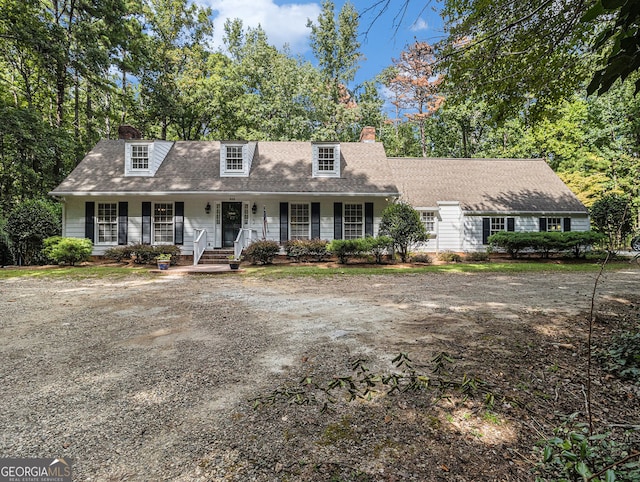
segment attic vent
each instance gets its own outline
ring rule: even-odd
[[[141,139],[142,137],[141,132],[132,126],[128,125],[121,125],[118,129],[118,133],[119,139],[131,140],[134,139]]]

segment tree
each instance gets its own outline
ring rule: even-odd
[[[11,250],[14,258],[19,264],[29,265],[43,260],[41,253],[45,239],[60,234],[61,228],[61,218],[59,206],[52,203],[40,200],[30,200],[22,203],[14,208],[8,216],[5,229],[9,237]]]
[[[428,237],[425,227],[420,218],[419,213],[408,204],[403,202],[396,202],[386,207],[382,214],[379,230],[379,235],[388,236],[393,239],[394,248],[400,255],[402,262],[406,262],[409,252],[413,245],[419,242],[426,241]]]
[[[145,117],[160,125],[158,136],[166,140],[169,127],[186,114],[183,109],[185,103],[181,96],[182,92],[178,85],[179,80],[189,65],[204,61],[206,56],[202,50],[214,28],[210,19],[211,9],[201,8],[184,0],[148,0],[143,10],[148,32],[147,59],[140,79],[142,104],[145,110]]]
[[[347,85],[354,79],[358,61],[361,55],[359,51],[360,45],[357,39],[358,21],[358,14],[351,3],[346,2],[341,9],[336,24],[334,9],[334,3],[330,0],[322,0],[322,10],[315,24],[310,20],[306,24],[311,30],[310,38],[312,51],[318,61],[321,78],[324,84],[321,95],[314,103],[322,109],[322,121],[324,125],[324,130],[321,137],[336,139],[340,137],[340,124],[337,118],[341,109],[351,101],[351,96],[347,91]],[[323,102],[322,96],[326,96]]]
[[[593,34],[594,26],[580,21],[593,0],[563,0],[556,2],[545,0],[534,0],[527,2],[514,2],[510,0],[471,1],[447,0],[443,12],[448,38],[440,45],[443,55],[443,65],[447,70],[447,82],[451,81],[451,88],[458,98],[468,97],[470,93],[492,105],[498,106],[494,116],[502,119],[527,107],[534,115],[562,99],[570,97],[589,75],[591,57],[585,54],[588,40]]]
[[[439,109],[445,98],[437,94],[438,88],[442,81],[442,76],[435,74],[433,67],[435,60],[435,53],[433,49],[428,43],[416,41],[402,52],[399,59],[394,59],[394,68],[396,75],[387,80],[392,88],[397,87],[397,95],[400,106],[411,111],[406,115],[409,120],[417,125],[420,136],[420,140],[423,158],[427,156],[427,144],[425,126],[426,119]]]
[[[590,210],[591,220],[596,230],[607,237],[607,243],[609,251],[615,251],[633,230],[633,219],[631,202],[628,196],[613,193],[606,195],[594,202]]]
[[[635,0],[610,1],[606,0],[534,0],[526,2],[513,2],[509,0],[446,0],[443,14],[448,37],[441,45],[444,54],[443,62],[448,70],[448,78],[455,82],[458,96],[474,92],[479,98],[500,106],[498,113],[500,117],[529,105],[535,114],[560,100],[569,98],[587,80],[591,80],[587,92],[603,94],[619,79],[624,80],[640,68],[640,38],[637,34],[640,11]],[[640,81],[636,79],[636,93],[640,88]]]
[[[234,60],[229,69],[230,73],[226,80],[227,90],[232,89],[235,93],[230,100],[231,112],[230,119],[235,125],[232,137],[250,139],[273,140],[303,140],[311,137],[317,116],[313,93],[323,89],[317,70],[312,67],[310,63],[299,60],[269,44],[266,33],[260,28],[248,28],[245,32],[239,19],[225,24],[225,42]]]

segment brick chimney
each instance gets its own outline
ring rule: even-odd
[[[131,140],[132,139],[141,139],[142,137],[141,132],[132,126],[128,125],[121,125],[118,129],[118,133],[119,139]]]
[[[359,142],[370,143],[375,142],[376,138],[376,131],[375,127],[367,126],[362,129]]]

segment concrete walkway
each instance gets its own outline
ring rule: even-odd
[[[243,269],[231,270],[228,264],[200,264],[196,265],[184,265],[172,266],[167,270],[155,269],[151,271],[163,274],[226,274],[239,273],[244,271]]]

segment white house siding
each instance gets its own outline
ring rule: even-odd
[[[514,218],[514,232],[535,232],[539,231],[539,217],[548,217],[571,218],[571,231],[588,231],[590,227],[589,217],[585,215],[570,215],[566,213],[550,213],[552,214],[529,215],[525,216],[515,215],[493,214],[478,215],[468,214],[464,214],[464,239],[461,251],[465,252],[484,251],[487,246],[482,244],[483,232],[483,218],[490,217],[495,217]]]
[[[243,209],[243,215],[248,213],[248,221],[243,220],[243,227],[252,230],[252,239],[262,239],[263,225],[263,209],[267,214],[267,239],[280,242],[280,202],[307,203],[320,202],[320,239],[334,240],[334,202],[357,203],[374,202],[374,236],[378,234],[381,213],[388,203],[384,198],[347,197],[321,198],[316,196],[281,198],[242,198],[238,196],[234,198],[223,198],[212,195],[178,195],[170,197],[156,196],[80,197],[70,196],[66,198],[64,205],[64,217],[63,236],[85,238],[85,203],[89,201],[94,202],[96,207],[100,203],[111,203],[128,202],[128,215],[127,238],[128,244],[142,243],[142,202],[184,202],[184,237],[181,251],[183,255],[193,255],[194,229],[207,229],[207,247],[211,249],[220,246],[220,236],[216,236],[215,216],[217,203],[226,202],[242,202],[247,205],[247,209]],[[93,255],[103,255],[107,249],[118,244],[100,244],[96,242],[93,251]],[[208,202],[211,206],[211,211],[208,215],[204,210]],[[252,213],[252,207],[255,201],[256,213]]]
[[[461,251],[463,220],[462,211],[458,202],[446,202],[438,202],[439,209],[437,225],[437,230],[435,242],[435,251],[439,252],[444,251]],[[434,247],[432,242],[431,247]]]

